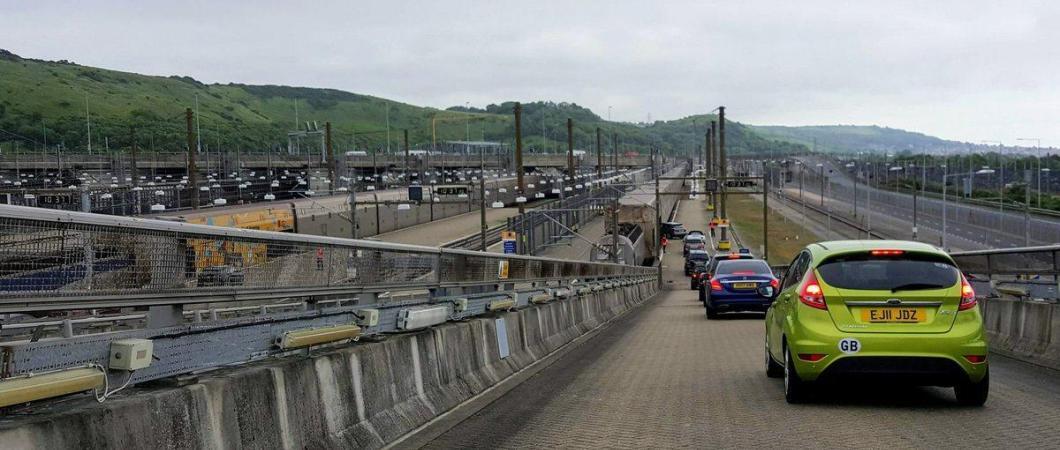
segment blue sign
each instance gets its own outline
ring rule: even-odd
[[[739,253],[744,254],[749,254],[750,252],[751,251],[747,248],[740,248],[739,251]]]
[[[503,240],[503,249],[505,254],[516,254],[516,240]]]
[[[423,190],[422,186],[408,186],[408,194],[409,200],[414,201],[423,201]]]

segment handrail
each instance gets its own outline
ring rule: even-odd
[[[319,236],[313,236],[16,206],[0,205],[0,293],[0,312],[44,311],[48,310],[269,300],[299,297],[322,297],[414,289],[427,289],[580,279],[587,280],[650,274],[649,269],[609,263],[588,262]]]
[[[950,252],[950,256],[971,256],[980,255],[1003,254],[1019,254],[1043,252],[1047,252],[1060,251],[1060,245],[1047,245],[1043,246],[1016,247],[993,249],[974,250]]]

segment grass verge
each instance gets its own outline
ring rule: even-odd
[[[789,263],[798,252],[809,243],[820,241],[819,237],[801,224],[790,220],[771,207],[769,217],[769,263],[781,265]],[[763,217],[762,212],[762,202],[758,198],[747,195],[730,195],[727,206],[729,218],[744,246],[751,249],[755,254],[760,256],[762,252]]]

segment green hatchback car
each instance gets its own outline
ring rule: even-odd
[[[784,377],[785,398],[790,403],[804,402],[810,389],[834,380],[863,380],[876,382],[953,387],[959,404],[979,406],[985,404],[989,389],[987,346],[982,318],[973,289],[950,257],[940,249],[923,243],[900,241],[866,240],[821,242],[809,245],[796,256],[783,276],[778,289],[763,285],[758,293],[774,299],[766,314],[765,353],[766,374],[771,377]]]

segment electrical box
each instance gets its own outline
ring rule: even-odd
[[[357,314],[364,318],[356,320],[360,326],[368,327],[377,326],[379,322],[379,309],[362,309],[357,311]]]
[[[455,312],[465,312],[468,308],[468,298],[458,298],[453,300],[453,307]]]
[[[448,305],[424,308],[417,308],[403,309],[398,312],[397,328],[401,330],[414,330],[424,328],[445,322],[448,318],[450,309]]]
[[[153,341],[146,339],[124,339],[111,342],[108,368],[114,370],[124,370],[129,371],[138,370],[150,366],[153,355]]]

